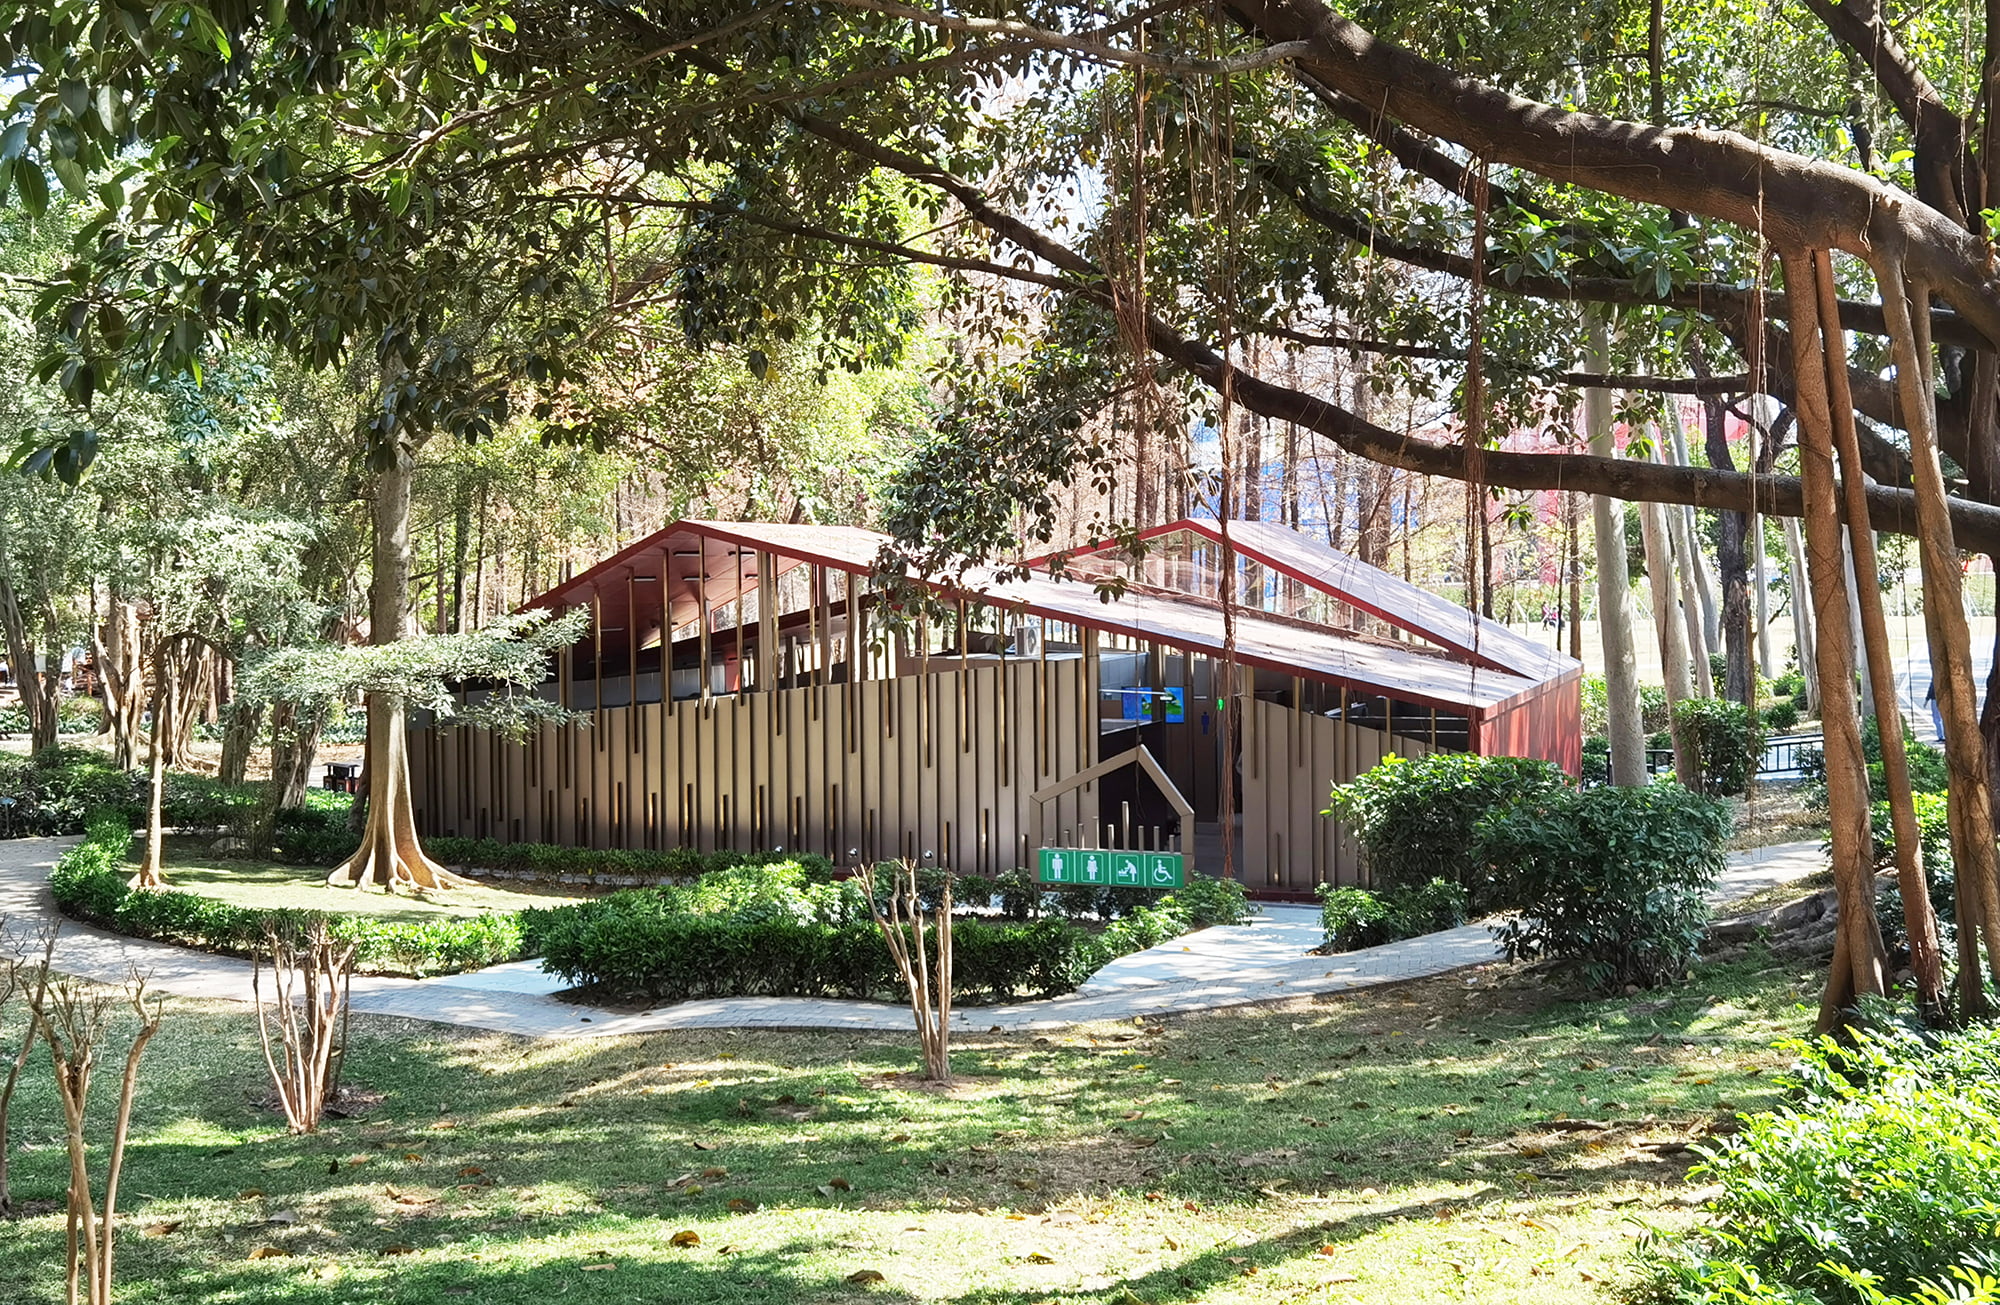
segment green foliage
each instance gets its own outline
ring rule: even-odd
[[[122,809],[93,812],[84,840],[65,852],[50,873],[51,892],[59,908],[71,916],[127,934],[237,955],[249,955],[261,942],[267,924],[299,928],[315,913],[242,907],[189,893],[128,887],[125,861],[131,838],[131,823]],[[421,922],[391,922],[347,912],[325,915],[331,936],[358,944],[355,963],[361,972],[418,975],[460,972],[518,958],[523,954],[524,934],[517,916],[496,914]]]
[[[1742,1131],[1722,1141],[1694,1173],[1722,1189],[1708,1205],[1714,1224],[1678,1237],[1652,1240],[1642,1251],[1655,1299],[1696,1303],[1769,1302],[1773,1305],[1880,1305],[2000,1301],[2000,1098],[2000,1029],[1988,1026],[1929,1039],[1886,1023],[1843,1046],[1828,1038],[1801,1045],[1794,1104],[1744,1118]]]
[[[132,804],[138,800],[139,782],[137,776],[111,766],[103,756],[78,747],[51,747],[28,759],[0,754],[0,837],[57,836],[83,833],[87,816],[99,808]]]
[[[1736,796],[1745,792],[1760,763],[1763,747],[1762,724],[1749,707],[1725,699],[1696,697],[1680,701],[1673,710],[1674,730],[1683,746],[1691,749],[1701,792],[1709,796]]]
[[[1385,889],[1379,893],[1365,889],[1321,884],[1317,891],[1322,909],[1322,923],[1326,934],[1325,949],[1334,952],[1347,952],[1461,926],[1467,918],[1467,897],[1461,885],[1442,879],[1434,879],[1420,886]]]
[[[1796,727],[1800,718],[1800,710],[1795,702],[1788,700],[1778,700],[1764,710],[1762,714],[1763,723],[1767,729],[1780,732],[1788,731]]]
[[[1671,717],[1664,686],[1642,684],[1639,689],[1641,713],[1641,729],[1650,736],[1669,730],[1671,723]]]
[[[1907,767],[1913,793],[1945,793],[1949,786],[1948,766],[1941,749],[1917,740],[1906,721],[1902,723]],[[1882,750],[1879,719],[1867,716],[1862,722],[1861,733],[1862,751],[1868,774],[1871,801],[1886,802],[1888,793]],[[1827,799],[1824,753],[1820,748],[1801,748],[1799,754],[1799,767],[1807,788],[1806,796],[1809,804],[1824,811]]]
[[[388,644],[350,645],[302,645],[277,649],[249,660],[238,682],[239,698],[251,702],[290,702],[317,710],[370,693],[393,696],[408,708],[517,735],[540,723],[570,724],[581,718],[535,692],[545,679],[549,656],[580,638],[588,614],[578,610],[559,617],[543,611],[517,613],[497,618],[476,630],[404,638]],[[478,682],[482,690],[461,700],[456,690],[466,682]]]
[[[597,984],[658,1000],[750,995],[789,995],[889,999],[902,991],[890,954],[856,882],[816,882],[799,865],[782,863],[715,871],[688,885],[620,892],[594,901],[521,913],[529,946],[544,957],[544,968],[572,982]],[[1194,910],[1171,899],[1133,907],[1098,933],[1059,919],[994,922],[965,918],[954,921],[954,994],[966,1003],[1065,993],[1118,955],[1164,943],[1194,927]],[[1208,893],[1195,909],[1222,910],[1231,895],[1225,890]]]
[[[1601,735],[1607,733],[1609,711],[1607,682],[1603,676],[1585,674],[1580,682],[1582,728],[1587,735]]]
[[[1245,886],[1236,881],[1217,877],[1192,877],[1183,887],[1174,890],[1159,903],[1162,908],[1179,911],[1194,928],[1242,924],[1256,910],[1248,903]]]
[[[1915,793],[1913,801],[1929,898],[1935,915],[1941,942],[1948,949],[1955,941],[1955,865],[1949,831],[1947,795],[1940,793]],[[1892,949],[1907,945],[1907,926],[1902,889],[1893,882],[1883,888],[1877,908],[1878,919],[1885,945]],[[1885,799],[1871,806],[1871,831],[1873,842],[1873,867],[1878,873],[1893,871],[1896,840],[1889,805]]]
[[[253,844],[269,793],[263,782],[228,785],[203,775],[169,773],[165,778],[162,806],[162,825],[188,833],[228,836]],[[346,858],[358,845],[350,824],[351,794],[307,788],[298,807],[276,811],[269,846],[248,848],[252,855],[274,854],[276,859],[294,864],[333,865]]]
[[[1789,671],[1776,677],[1771,683],[1771,691],[1774,696],[1801,700],[1805,697],[1806,687],[1804,676],[1795,671]]]
[[[1580,778],[1584,784],[1609,784],[1611,777],[1611,753],[1609,739],[1601,735],[1593,735],[1584,740],[1583,746]]]
[[[598,877],[653,879],[664,881],[690,880],[740,866],[799,865],[814,881],[830,881],[834,873],[831,861],[820,855],[773,852],[748,853],[729,851],[702,852],[684,847],[664,850],[586,849],[534,843],[505,843],[492,839],[437,837],[425,840],[425,852],[440,863],[454,867],[476,867],[527,878],[588,879]]]
[[[1441,877],[1465,889],[1471,911],[1482,914],[1510,903],[1507,893],[1476,845],[1475,830],[1487,813],[1564,789],[1568,782],[1559,768],[1546,761],[1440,752],[1412,761],[1391,755],[1375,768],[1344,785],[1335,786],[1326,813],[1345,823],[1364,850],[1377,887],[1417,887]]]
[[[1697,950],[1710,914],[1704,895],[1723,869],[1730,818],[1727,806],[1666,781],[1641,788],[1555,788],[1496,809],[1479,823],[1476,839],[1482,857],[1507,868],[1511,894],[1521,913],[1497,929],[1510,958],[1550,957],[1561,971],[1602,992],[1631,984],[1651,986],[1682,976]]]

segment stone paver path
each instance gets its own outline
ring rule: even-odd
[[[958,1009],[954,1023],[965,1029],[1045,1030],[1083,1023],[1206,1010],[1425,977],[1498,958],[1498,948],[1485,926],[1470,926],[1337,956],[1311,955],[1322,939],[1316,907],[1270,905],[1247,925],[1210,928],[1109,963],[1074,993],[1050,1000]],[[541,972],[536,961],[520,961],[465,974],[421,980],[358,976],[353,983],[354,1009],[534,1037],[602,1036],[686,1028],[775,1027],[904,1031],[913,1027],[907,1008],[882,1003],[808,998],[737,998],[684,1002],[634,1014],[560,1000],[561,980]],[[64,972],[115,983],[136,966],[158,991],[185,996],[250,1001],[252,968],[247,961],[122,936],[64,919],[55,963]],[[47,890],[47,870],[71,840],[0,841],[0,911],[13,935],[60,919]],[[1825,868],[1819,843],[1791,843],[1736,855],[1713,897],[1721,905]]]

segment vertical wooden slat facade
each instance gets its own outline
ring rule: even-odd
[[[1099,823],[1095,784],[1054,799],[1043,812],[1032,794],[1095,763],[1098,756],[1089,662],[1072,659],[965,666],[934,658],[932,674],[659,703],[598,707],[585,727],[544,726],[521,742],[467,725],[420,726],[411,732],[421,833],[607,848],[817,852],[847,864],[851,852],[870,858],[908,855],[974,873],[1013,869],[1040,841],[1092,831]],[[666,743],[628,751],[623,742],[632,736]],[[1019,745],[1052,723],[1054,728],[1032,748]],[[936,730],[918,730],[920,710]]]

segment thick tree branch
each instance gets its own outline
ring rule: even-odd
[[[1890,28],[1878,3],[1856,3],[1852,0],[1804,0],[1807,7],[1867,68],[1913,134],[1919,199],[1964,224],[1965,213],[1963,180],[1967,170],[1968,131],[1965,120],[1948,106]]]
[[[1799,517],[1804,509],[1801,481],[1794,477],[1758,475],[1581,454],[1524,453],[1489,449],[1480,451],[1477,484],[1525,490],[1566,490],[1605,495],[1626,500],[1686,504],[1705,508]],[[1205,344],[1190,339],[1155,321],[1149,329],[1154,349],[1212,385],[1219,385],[1228,370],[1236,401],[1259,415],[1304,426],[1332,440],[1349,452],[1381,464],[1426,475],[1464,481],[1474,479],[1463,443],[1434,444],[1391,432],[1319,398],[1263,380],[1229,364]],[[2000,508],[1952,498],[1949,509],[1960,546],[1989,553],[2000,547]],[[1918,528],[1913,494],[1908,490],[1871,485],[1868,492],[1870,525],[1879,530],[1914,536]]]
[[[1276,43],[1309,42],[1313,50],[1295,62],[1305,73],[1417,130],[1459,144],[1493,162],[1517,166],[1554,180],[1731,222],[1797,248],[1837,248],[1864,258],[1900,251],[1913,276],[1946,296],[1984,340],[2000,346],[2000,270],[1989,265],[1984,242],[1947,214],[1861,172],[1765,146],[1738,133],[1709,129],[1663,128],[1559,109],[1456,74],[1378,38],[1315,0],[1235,0],[1235,9],[1259,34]]]
[[[1721,320],[1742,323],[1750,318],[1753,290],[1710,282],[1679,283],[1663,296],[1623,278],[1515,274],[1510,280],[1505,269],[1490,259],[1483,274],[1486,288],[1548,301],[1678,307]],[[1344,212],[1312,198],[1304,186],[1271,161],[1245,156],[1254,173],[1294,205],[1302,216],[1377,256],[1470,281],[1474,272],[1471,256],[1405,241],[1381,231],[1367,218]],[[1985,338],[1953,312],[1935,307],[1932,313],[1933,334],[1937,341],[1988,348]],[[1886,335],[1887,329],[1880,304],[1840,301],[1841,321],[1844,328],[1866,334]],[[1788,300],[1783,291],[1765,292],[1765,313],[1776,318],[1786,316]]]
[[[1734,396],[1750,392],[1753,378],[1746,374],[1692,378],[1666,378],[1640,374],[1598,374],[1567,371],[1486,354],[1485,364],[1498,371],[1531,376],[1551,384],[1666,394]],[[1467,350],[1368,339],[1354,336],[1318,334],[1281,327],[1246,328],[1245,332],[1307,346],[1386,356],[1443,361],[1466,361]]]

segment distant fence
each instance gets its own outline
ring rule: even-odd
[[[1823,733],[1806,733],[1767,737],[1756,775],[1759,779],[1787,780],[1804,778],[1800,766],[1800,752],[1809,749],[1817,751],[1823,748]],[[1672,747],[1647,749],[1647,772],[1654,775],[1673,772],[1674,755]]]

